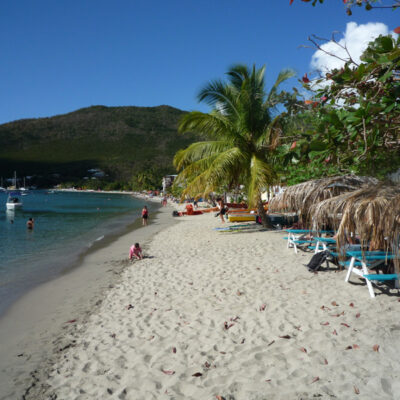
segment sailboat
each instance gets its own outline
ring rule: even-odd
[[[8,210],[12,210],[21,209],[23,202],[22,204],[21,192],[19,191],[10,191],[6,203],[6,209]],[[14,173],[14,182],[13,189],[17,189],[17,183],[16,170]]]
[[[23,204],[22,201],[21,197],[21,193],[17,191],[12,191],[14,192],[10,192],[8,197],[7,199],[6,206],[7,210],[12,210],[21,209]]]
[[[23,196],[27,195],[29,193],[26,193],[30,190],[27,188],[26,189],[25,180],[25,176],[23,179],[23,186],[19,189],[22,193]]]

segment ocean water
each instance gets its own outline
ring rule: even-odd
[[[22,210],[8,211],[5,205],[8,194],[0,193],[0,315],[19,297],[29,289],[62,274],[66,269],[78,261],[79,256],[85,253],[95,244],[100,244],[110,235],[114,235],[125,230],[127,226],[133,223],[140,215],[144,202],[129,195],[119,194],[68,192],[29,191],[27,195],[22,196],[23,204]],[[26,222],[31,216],[35,222],[34,230],[26,229]]]

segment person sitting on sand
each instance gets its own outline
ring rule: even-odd
[[[34,222],[33,218],[29,218],[26,224],[27,229],[33,230],[32,229],[34,228]]]
[[[129,254],[129,259],[132,260],[133,258],[138,259],[138,260],[143,259],[143,253],[139,243],[135,243],[135,244],[131,246]]]

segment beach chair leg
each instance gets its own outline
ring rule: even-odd
[[[293,243],[294,247],[294,250],[296,254],[298,253],[297,248],[297,247],[296,243]]]
[[[372,283],[369,279],[365,278],[366,283],[370,294],[371,298],[374,298],[375,296],[374,290],[372,284]],[[363,261],[362,263],[362,270],[364,275],[368,275],[369,273],[368,269],[365,263]]]
[[[348,270],[348,271],[345,278],[345,282],[348,282],[351,274],[352,273],[352,269],[354,268],[355,259],[356,258],[352,257]]]

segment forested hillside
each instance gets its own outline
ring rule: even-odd
[[[157,176],[173,172],[172,159],[177,150],[185,147],[194,140],[194,136],[180,136],[177,132],[177,123],[184,112],[169,106],[149,107],[116,107],[94,106],[50,118],[24,119],[0,125],[0,176],[10,177],[15,170],[19,176],[38,175],[47,180],[52,177],[60,181],[76,181],[88,175],[88,169],[101,168],[108,176],[108,180],[129,181],[135,176],[146,171],[150,171]]]

